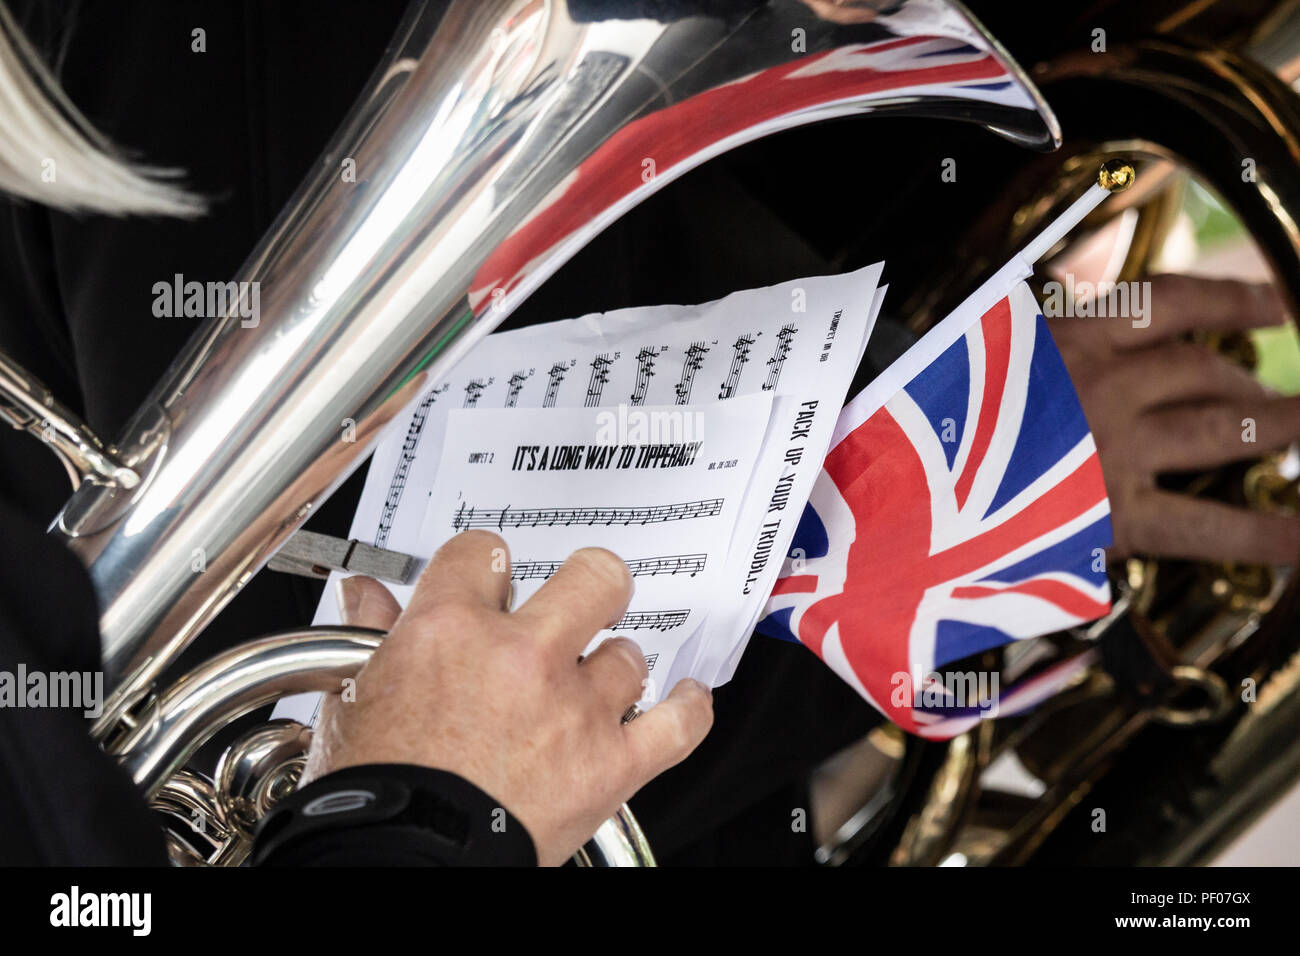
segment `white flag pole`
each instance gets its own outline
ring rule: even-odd
[[[838,420],[830,443],[833,448],[939,356],[1020,281],[1033,274],[1033,265],[1044,256],[1110,194],[1127,189],[1135,179],[1135,169],[1128,161],[1116,159],[1105,162],[1099,170],[1097,182],[947,316],[934,326],[900,358],[886,369],[847,403]]]
[[[1110,160],[1101,167],[1098,176],[1098,181],[1032,240],[1018,255],[1026,262],[1032,264],[1044,257],[1056,244],[1070,232],[1110,194],[1127,189],[1135,179],[1135,170],[1129,162],[1122,160]]]

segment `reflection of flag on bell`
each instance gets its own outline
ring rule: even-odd
[[[948,737],[964,728],[990,701],[921,694],[929,675],[945,665],[997,645],[1074,626],[1107,613],[1110,598],[1101,549],[1111,542],[1109,508],[1095,446],[1067,373],[1031,291],[1022,281],[914,377],[869,404],[856,399],[843,413],[837,436],[797,531],[788,561],[757,630],[770,635],[796,638],[813,650],[877,708],[905,729],[928,736]]]

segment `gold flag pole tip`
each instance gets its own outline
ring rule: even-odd
[[[1121,192],[1129,188],[1135,180],[1136,176],[1135,168],[1129,161],[1121,159],[1111,159],[1102,164],[1098,174],[1098,185],[1109,192]]]

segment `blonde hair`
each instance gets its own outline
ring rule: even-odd
[[[180,170],[142,165],[129,160],[78,111],[22,31],[4,3],[0,2],[0,191],[65,211],[105,213],[111,215],[155,215],[192,218],[206,211],[206,201],[177,184]]]

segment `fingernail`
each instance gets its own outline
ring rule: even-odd
[[[348,624],[359,619],[362,599],[364,594],[364,588],[360,580],[354,577],[345,577],[336,582],[336,599],[340,612],[341,619],[344,624]]]
[[[711,700],[712,696],[712,689],[707,685],[700,681],[693,678],[686,678],[696,684]]]

